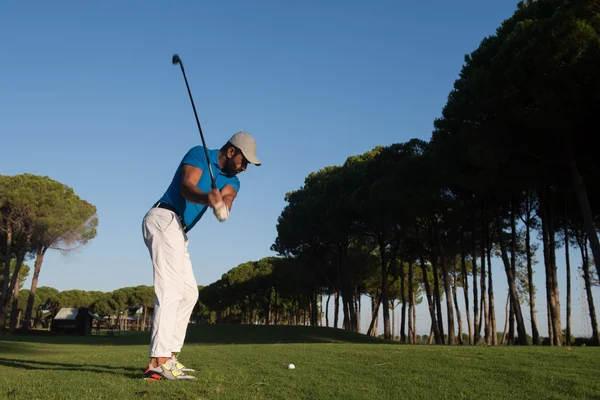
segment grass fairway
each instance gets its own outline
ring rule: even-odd
[[[600,348],[498,347],[477,347],[405,345],[393,344],[361,335],[325,328],[213,325],[209,326],[190,326],[186,345],[179,358],[182,362],[199,370],[196,381],[184,382],[162,381],[149,383],[140,378],[147,361],[149,334],[145,332],[130,332],[117,337],[82,337],[0,336],[0,399],[314,399],[600,399],[600,385],[597,375],[600,365]],[[295,370],[286,369],[289,362],[297,365]]]

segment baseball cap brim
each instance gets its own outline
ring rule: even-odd
[[[246,153],[242,151],[242,152],[244,156],[248,161],[250,163],[254,165],[259,166],[262,164],[260,160],[256,157],[256,155],[249,152],[246,155]]]

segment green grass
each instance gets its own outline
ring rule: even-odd
[[[147,364],[149,334],[145,332],[131,332],[115,337],[101,336],[91,337],[19,335],[0,337],[0,399],[317,399],[600,399],[600,384],[596,376],[600,366],[600,348],[590,347],[559,348],[539,347],[478,347],[402,345],[343,331],[324,328],[243,326],[237,325],[210,325],[206,326],[189,326],[187,342],[179,358],[186,364],[199,370],[196,381],[186,382],[159,381],[148,382],[141,379],[141,371]],[[296,370],[287,370],[288,363],[296,364]]]

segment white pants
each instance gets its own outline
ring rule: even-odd
[[[150,357],[171,357],[171,353],[176,353],[180,352],[185,339],[187,327],[192,311],[198,300],[198,287],[193,273],[191,261],[187,249],[188,239],[176,214],[171,211],[160,208],[153,208],[148,211],[143,220],[142,228],[144,241],[149,250],[153,265],[153,281],[155,293],[153,322],[150,349]]]

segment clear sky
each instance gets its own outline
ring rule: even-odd
[[[236,131],[246,130],[256,137],[262,167],[251,167],[240,176],[241,189],[228,222],[220,223],[208,213],[189,235],[189,247],[198,283],[207,286],[237,264],[271,255],[270,247],[276,236],[276,222],[285,204],[285,193],[299,188],[308,174],[323,167],[343,163],[348,156],[362,153],[376,146],[406,141],[414,137],[428,139],[467,54],[476,49],[483,37],[494,33],[499,24],[514,12],[517,2],[512,0],[486,2],[467,0],[451,2],[351,1],[177,1],[5,1],[0,8],[0,41],[2,68],[0,76],[0,174],[11,175],[28,172],[48,176],[74,188],[77,194],[98,207],[99,224],[98,235],[86,248],[67,257],[49,251],[38,283],[62,290],[73,289],[110,291],[121,287],[152,283],[152,267],[141,233],[141,221],[150,206],[164,193],[181,158],[190,147],[201,143],[182,75],[170,58],[177,52],[183,60],[208,146],[218,148]],[[505,283],[497,268],[499,288]],[[498,296],[498,309],[506,296]]]

